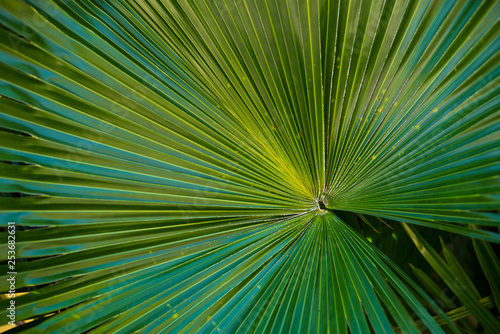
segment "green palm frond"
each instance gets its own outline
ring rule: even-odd
[[[0,2],[0,187],[7,196],[0,198],[2,222],[16,221],[16,290],[27,293],[16,297],[16,329],[36,333],[185,333],[416,333],[498,332],[499,264],[493,243],[500,243],[500,83],[500,2],[469,0],[443,1],[219,0],[20,0]],[[438,241],[451,235],[470,239],[485,278],[469,276],[455,254]],[[434,298],[441,288],[442,279],[455,295],[438,304]],[[7,264],[7,232],[1,233],[0,258]],[[0,319],[7,319],[9,298],[0,299]],[[0,272],[0,291],[9,291],[6,272]],[[467,289],[460,291],[451,286],[456,276]],[[490,290],[476,289],[485,280]],[[480,325],[464,319],[473,315]]]

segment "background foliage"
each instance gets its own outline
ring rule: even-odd
[[[464,1],[195,0],[18,0],[0,2],[0,108],[1,202],[2,222],[14,221],[23,229],[17,232],[17,289],[27,294],[17,297],[17,320],[27,322],[11,330],[46,333],[113,332],[287,333],[450,332],[499,332],[500,266],[494,244],[499,242],[500,175],[499,1]],[[0,258],[7,259],[6,233],[1,234]],[[0,300],[0,318],[5,320],[7,299]],[[1,276],[0,291],[8,291],[6,277]]]

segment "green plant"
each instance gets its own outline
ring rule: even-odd
[[[500,332],[498,320],[500,266],[493,247],[499,241],[500,175],[499,1],[461,1],[195,0],[25,0],[0,2],[0,116],[4,130],[0,134],[2,192],[23,196],[1,198],[2,221],[12,221],[24,229],[16,233],[17,268],[17,290],[28,293],[16,298],[16,320],[32,320],[14,329],[45,333],[110,332],[290,333],[447,332]],[[481,275],[472,273],[448,247],[472,242]],[[2,233],[0,256],[7,260],[7,233]],[[0,301],[0,319],[6,319],[8,299]],[[0,291],[8,290],[5,276],[0,277]]]

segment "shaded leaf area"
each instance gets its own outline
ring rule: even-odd
[[[24,228],[16,233],[17,266],[17,289],[30,292],[16,299],[17,320],[34,320],[18,328],[36,333],[123,332],[275,333],[284,332],[339,333],[395,332],[458,332],[464,317],[473,314],[488,332],[498,329],[489,308],[498,304],[498,260],[489,242],[499,242],[500,173],[500,70],[499,1],[338,1],[318,0],[296,1],[57,0],[0,2],[0,120],[0,160],[0,192],[37,196],[1,197],[1,217]],[[435,233],[445,236],[452,233],[474,238],[474,247],[492,295],[480,295],[449,252],[435,253],[441,246]],[[439,287],[425,276],[433,270],[446,282],[455,274],[472,287],[456,302],[438,306],[430,297]],[[6,233],[1,233],[0,260],[7,260]],[[0,317],[5,319],[7,300],[0,300]],[[0,291],[8,291],[6,277],[1,276]]]
[[[500,323],[480,302],[481,296],[457,259],[449,249],[445,245],[442,240],[443,258],[438,254],[414,228],[403,223],[404,227],[422,254],[454,294],[477,319],[488,333],[493,333],[500,330]],[[428,279],[424,273],[415,268],[413,269],[424,283],[430,286],[430,290],[436,292],[436,287],[433,282]],[[442,302],[448,307],[452,308],[456,307],[453,301],[449,299],[443,298]],[[491,259],[491,265],[497,268],[499,263],[498,258],[495,257]],[[497,287],[497,282],[493,282],[492,291]],[[479,259],[482,259],[482,254],[478,252]]]

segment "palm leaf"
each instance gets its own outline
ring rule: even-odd
[[[407,262],[428,263],[445,280],[456,274],[473,287],[450,252],[444,262],[421,235],[453,233],[475,238],[474,244],[490,285],[498,275],[497,259],[489,243],[499,241],[500,173],[499,50],[498,17],[499,1],[293,1],[76,0],[4,1],[0,5],[0,121],[0,157],[2,193],[22,193],[22,197],[1,197],[1,218],[23,228],[16,233],[16,289],[28,293],[16,298],[16,321],[31,320],[18,328],[32,332],[214,332],[306,332],[329,333],[459,331],[451,321],[473,314],[490,331],[498,328],[488,303],[470,289],[448,315],[427,295],[436,292],[436,284],[417,284]],[[395,221],[401,221],[425,259],[407,241]],[[0,257],[7,259],[7,233],[1,234]],[[0,318],[6,319],[8,299],[0,300]],[[0,291],[8,291],[6,277],[1,276]],[[498,290],[495,286],[492,299],[498,304]]]
[[[455,257],[443,243],[442,245],[445,261],[440,257],[417,232],[414,228],[403,223],[406,230],[413,240],[424,257],[425,257],[451,290],[464,305],[481,323],[487,332],[496,332],[500,330],[500,324],[495,318],[480,302],[481,296],[470,279],[464,271],[460,264]],[[468,293],[462,293],[465,289]]]

